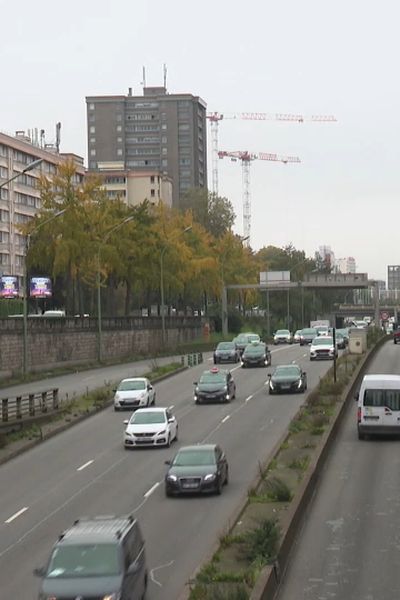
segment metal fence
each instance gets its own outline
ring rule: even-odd
[[[59,388],[48,390],[35,393],[25,394],[10,398],[2,398],[1,401],[0,425],[11,425],[15,423],[21,423],[25,420],[33,419],[36,417],[52,413],[59,409]]]

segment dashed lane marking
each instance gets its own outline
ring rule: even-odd
[[[90,460],[84,464],[77,468],[77,471],[81,471],[88,467],[89,466],[94,462],[93,458],[92,460]]]
[[[160,482],[156,482],[144,495],[144,499],[145,498],[147,499],[157,488],[160,484]]]
[[[24,507],[21,509],[6,520],[5,523],[8,524],[15,520],[16,519],[28,510],[29,507]]]
[[[221,423],[224,423],[230,419],[230,415],[226,415],[222,420]]]

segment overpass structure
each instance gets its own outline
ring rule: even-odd
[[[367,273],[350,274],[334,273],[332,274],[308,273],[302,281],[279,281],[267,282],[260,284],[237,284],[223,285],[222,292],[222,332],[224,336],[228,336],[228,304],[227,297],[228,289],[250,289],[269,292],[272,291],[281,291],[294,289],[309,290],[332,289],[336,290],[341,289],[366,289],[373,286],[378,290],[378,282],[369,280]],[[375,296],[376,301],[374,308],[375,322],[379,323],[380,318],[379,297],[378,292]]]

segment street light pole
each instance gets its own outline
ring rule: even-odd
[[[30,245],[30,241],[33,234],[37,232],[42,227],[65,213],[66,209],[62,209],[41,223],[26,235],[26,249],[24,269],[24,279],[23,310],[23,375],[26,376],[28,369],[28,306],[29,286],[28,281],[27,258]]]
[[[165,348],[166,336],[165,318],[164,305],[164,256],[168,246],[164,245],[160,252],[160,288],[161,314],[162,336],[162,347]],[[192,229],[192,226],[188,226],[183,230],[176,233],[169,241],[173,241]]]
[[[38,166],[42,163],[43,159],[38,159],[28,164],[22,171],[15,174],[4,182],[0,184],[0,189],[8,184],[17,178],[21,175],[32,170]]]
[[[112,233],[113,233],[121,227],[134,219],[134,215],[131,215],[113,227],[107,232],[102,241],[99,245],[97,255],[97,275],[96,279],[97,293],[97,310],[98,332],[98,361],[101,362],[102,358],[102,323],[101,300],[101,250],[103,246],[107,241]]]

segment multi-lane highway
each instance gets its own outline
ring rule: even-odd
[[[158,405],[173,406],[179,423],[179,442],[169,450],[160,448],[126,451],[122,446],[123,420],[130,415],[106,410],[81,423],[0,467],[0,598],[36,599],[39,583],[32,575],[33,568],[44,564],[57,535],[81,515],[121,514],[134,513],[140,520],[146,541],[150,581],[148,598],[153,600],[177,598],[196,567],[205,557],[234,510],[239,506],[256,474],[259,460],[268,456],[280,438],[304,399],[304,394],[273,396],[266,395],[266,369],[241,369],[234,365],[232,369],[237,385],[237,398],[231,404],[198,406],[193,403],[193,382],[204,368],[212,364],[208,355],[206,365],[195,367],[157,385]],[[184,498],[168,498],[164,497],[163,480],[166,469],[163,461],[172,457],[178,446],[205,441],[220,443],[227,453],[230,467],[230,483],[221,496]],[[317,384],[320,376],[330,367],[330,362],[311,363],[308,358],[308,349],[294,345],[272,349],[272,365],[296,362],[307,370],[309,391]],[[82,373],[73,377],[85,378],[88,374]]]
[[[394,600],[400,597],[400,440],[395,438],[361,441],[357,440],[357,402],[350,409],[325,468],[322,480],[292,554],[291,560],[279,594],[279,600]],[[398,346],[389,342],[381,349],[368,369],[370,373],[400,373],[400,354]]]

